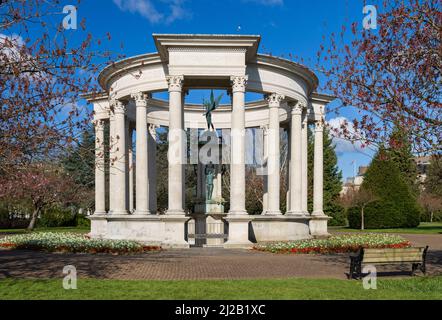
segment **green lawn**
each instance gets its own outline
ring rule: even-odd
[[[112,280],[82,279],[78,281],[76,290],[66,290],[62,288],[62,280],[17,280],[9,279],[0,281],[0,300],[13,299],[121,299],[175,299],[179,300],[192,299],[222,300],[227,299],[263,299],[267,300],[274,299],[304,299],[417,299],[442,299],[442,277],[412,277],[397,279],[379,279],[377,285],[377,290],[365,290],[361,281],[317,279],[254,280],[228,280],[198,281],[134,281]]]
[[[337,228],[332,227],[329,229],[333,231],[344,232],[375,232],[388,233],[423,234],[442,234],[442,222],[438,222],[428,223],[422,222],[418,227],[414,228],[409,228],[387,229],[369,229],[362,231],[358,229],[345,228],[341,227]]]
[[[32,232],[66,232],[83,233],[87,233],[91,230],[90,229],[89,227],[54,227],[50,228],[37,228]],[[29,232],[25,229],[0,229],[0,233],[9,234],[17,234],[25,233]]]

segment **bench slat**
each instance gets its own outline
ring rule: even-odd
[[[387,253],[394,252],[398,253],[407,252],[416,252],[423,253],[425,249],[426,248],[385,248],[383,249],[364,249],[364,254],[384,253],[387,252]]]
[[[363,258],[362,263],[366,264],[369,263],[400,263],[404,262],[411,263],[417,263],[422,261],[423,255],[425,248],[421,248],[396,248],[374,249],[365,249]]]
[[[414,257],[422,257],[423,254],[419,252],[404,252],[400,253],[392,252],[391,253],[387,253],[371,254],[364,254],[364,258],[373,257],[409,257],[407,256]]]
[[[418,263],[422,261],[422,258],[415,259],[417,258],[415,257],[399,257],[393,258],[387,257],[381,258],[383,257],[379,257],[377,258],[373,258],[363,259],[362,263],[366,264],[369,263],[397,263],[401,262],[406,263],[404,262],[411,263]]]

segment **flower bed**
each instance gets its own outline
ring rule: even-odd
[[[73,233],[56,233],[46,232],[44,233],[34,233],[8,236],[0,240],[0,247],[11,249],[23,249],[40,250],[52,252],[92,253],[104,253],[119,254],[136,253],[160,250],[160,247],[150,246],[145,246],[135,241],[119,240],[92,239],[85,235]]]
[[[396,235],[380,234],[370,234],[346,235],[333,236],[327,239],[314,239],[275,243],[255,246],[254,249],[257,250],[275,253],[310,254],[318,254],[341,253],[356,252],[360,247],[369,248],[402,248],[411,246],[410,242],[401,237]]]

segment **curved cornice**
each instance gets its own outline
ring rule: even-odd
[[[109,86],[109,82],[113,79],[117,77],[121,74],[124,74],[129,71],[146,65],[153,64],[161,64],[163,63],[159,54],[160,53],[148,53],[127,58],[117,61],[109,65],[102,70],[99,75],[98,78],[99,83],[103,90],[107,91]]]
[[[103,89],[108,92],[111,82],[115,79],[129,72],[134,71],[139,67],[157,64],[162,64],[164,69],[165,67],[167,71],[167,64],[162,61],[159,53],[149,53],[120,60],[104,68],[100,73],[98,79],[99,83]],[[304,66],[289,60],[263,54],[257,54],[255,59],[248,62],[248,65],[255,64],[279,69],[289,73],[292,73],[300,77],[308,83],[310,94],[318,87],[318,79],[314,72]]]
[[[317,89],[319,82],[318,78],[314,72],[307,67],[292,61],[278,57],[268,55],[264,54],[257,54],[257,57],[255,61],[251,61],[250,63],[256,63],[259,65],[267,65],[274,68],[278,68],[292,73],[294,73],[308,82],[310,89],[310,93]]]

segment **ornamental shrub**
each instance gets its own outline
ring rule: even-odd
[[[61,208],[57,207],[52,207],[47,209],[46,209],[38,220],[37,225],[39,227],[72,227],[76,226],[76,218],[70,209]]]
[[[406,219],[404,215],[395,207],[393,203],[385,201],[375,201],[367,205],[364,210],[364,219],[365,229],[370,229],[395,228],[399,226],[404,226],[406,223]],[[361,207],[353,207],[349,209],[348,217],[350,228],[361,229]]]
[[[377,200],[366,205],[364,212],[365,219],[364,220],[366,228],[405,228],[418,226],[420,222],[420,210],[417,201],[408,184],[404,181],[398,168],[388,155],[381,149],[372,162],[368,169],[361,188],[364,188],[374,194]],[[360,205],[349,209],[348,220],[351,228],[360,228],[361,220],[361,210]]]

